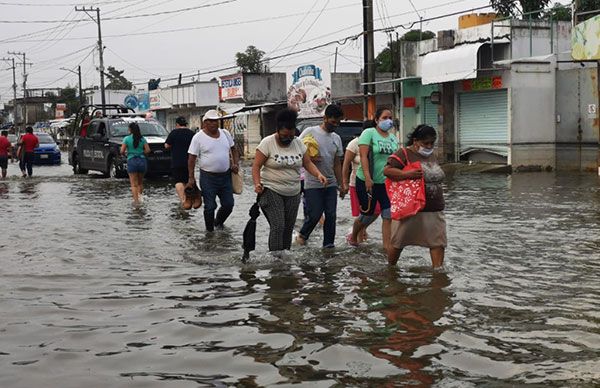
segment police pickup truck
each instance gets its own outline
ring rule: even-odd
[[[127,167],[126,158],[120,155],[120,148],[124,137],[129,135],[129,123],[136,122],[139,126],[142,134],[148,142],[151,152],[147,157],[148,163],[147,175],[157,176],[170,174],[170,151],[165,149],[164,145],[168,132],[158,121],[144,118],[144,115],[132,113],[122,113],[105,117],[95,117],[87,124],[86,131],[74,139],[73,146],[69,155],[69,162],[73,167],[74,174],[85,174],[89,171],[99,171],[107,177],[127,177]]]

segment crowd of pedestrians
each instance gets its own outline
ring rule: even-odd
[[[305,203],[304,219],[295,240],[298,245],[305,245],[319,222],[323,224],[323,249],[335,247],[338,197],[343,198],[349,193],[354,221],[352,229],[346,236],[346,242],[351,246],[357,247],[368,238],[367,229],[379,216],[382,220],[382,243],[390,265],[396,265],[403,249],[408,246],[419,246],[429,248],[433,267],[443,266],[445,248],[447,244],[442,185],[444,174],[433,153],[437,137],[435,129],[426,125],[419,125],[409,136],[407,147],[403,147],[393,130],[394,124],[391,109],[378,109],[372,121],[365,121],[361,135],[352,140],[344,150],[341,139],[336,130],[344,116],[339,106],[331,105],[326,108],[321,124],[307,128],[300,134],[296,130],[297,113],[290,109],[281,110],[276,117],[276,133],[262,139],[257,148],[252,167],[252,178],[258,203],[269,225],[268,249],[273,252],[290,250],[302,195]],[[232,175],[239,171],[239,156],[230,132],[219,127],[219,113],[211,109],[203,117],[202,129],[197,134],[190,130],[184,117],[177,118],[176,127],[168,136],[165,147],[171,151],[172,174],[177,195],[184,209],[198,208],[204,205],[203,213],[206,230],[210,232],[223,227],[234,207]],[[425,205],[410,217],[393,219],[386,181],[420,180],[424,181]],[[149,149],[136,124],[132,123],[129,127],[131,134],[124,139],[121,152],[127,154],[130,179],[134,202],[139,202],[143,191],[142,178],[146,168],[145,155]],[[418,168],[410,170],[403,168],[416,161],[420,163]],[[199,166],[199,182],[196,181],[195,165]],[[0,140],[0,162],[3,155]]]

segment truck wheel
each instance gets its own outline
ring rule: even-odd
[[[117,164],[114,158],[111,158],[109,161],[106,176],[112,178],[122,178],[126,176],[126,175],[122,169],[117,166]]]
[[[79,160],[77,155],[74,155],[73,158],[73,172],[78,175],[81,174],[87,174],[89,170],[81,168]]]

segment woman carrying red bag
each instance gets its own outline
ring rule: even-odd
[[[442,183],[445,175],[433,153],[437,135],[435,129],[427,125],[419,125],[409,136],[409,144],[406,148],[406,156],[402,149],[398,150],[392,157],[388,158],[388,163],[384,170],[385,176],[392,180],[417,179],[424,178],[426,203],[423,209],[419,211],[416,215],[399,220],[392,220],[392,229],[391,246],[388,252],[388,261],[390,265],[396,265],[404,246],[420,246],[429,248],[433,269],[442,266],[447,242],[445,217],[443,211],[445,206]],[[419,160],[421,164],[421,169],[406,171],[401,170],[405,165]],[[401,159],[403,163],[398,162],[397,158]]]

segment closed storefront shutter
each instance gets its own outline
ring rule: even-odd
[[[460,154],[463,155],[474,150],[479,150],[491,152],[504,156],[508,156],[508,105],[507,90],[502,90],[465,93],[459,94],[459,114],[458,121]]]
[[[438,120],[437,116],[438,114],[438,105],[431,103],[431,97],[424,97],[422,105],[422,124],[426,124],[432,127],[437,130],[437,126]]]

